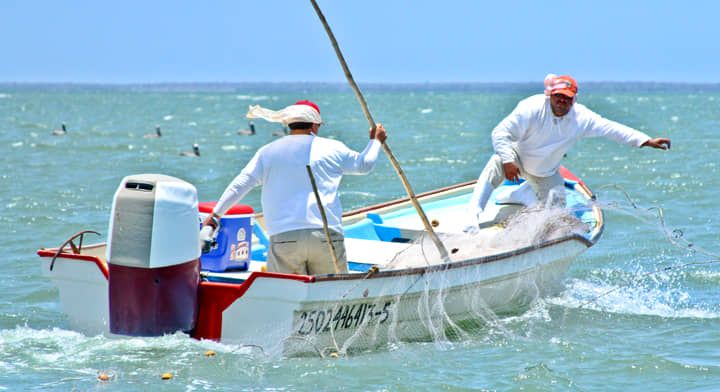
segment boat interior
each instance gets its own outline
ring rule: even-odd
[[[365,273],[373,267],[383,271],[400,267],[393,264],[398,254],[422,246],[422,239],[425,235],[424,225],[409,200],[405,198],[348,212],[343,219],[346,251],[349,273]],[[467,206],[474,185],[473,181],[417,195],[427,218],[439,236],[461,235],[466,232],[470,223]],[[503,221],[528,205],[528,192],[532,192],[526,182],[512,183],[506,182],[494,192],[476,227],[479,231],[499,231]],[[261,212],[252,219],[252,242],[248,256],[249,261],[234,268],[218,271],[204,269],[201,274],[205,280],[239,283],[247,279],[253,271],[265,271],[265,263],[269,241],[263,227],[263,218]],[[598,224],[597,216],[588,202],[589,198],[575,181],[566,180],[566,201],[568,209],[581,221],[588,224],[587,237],[591,236],[593,230]],[[106,264],[106,249],[105,244],[80,247],[79,253],[97,258],[99,263]],[[418,254],[426,252],[421,249]]]

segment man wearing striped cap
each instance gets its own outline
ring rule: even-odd
[[[339,141],[318,136],[319,127],[323,124],[319,108],[315,103],[305,100],[278,111],[263,108],[258,105],[250,106],[247,117],[281,123],[290,129],[289,134],[260,148],[240,173],[228,186],[218,201],[211,215],[205,220],[204,225],[216,226],[219,218],[234,204],[240,200],[254,187],[262,186],[261,200],[266,230],[270,239],[267,260],[267,271],[311,275],[335,273],[335,269],[323,229],[323,222],[305,165],[310,165],[326,215],[328,226],[337,255],[340,272],[347,272],[347,265],[342,226],[342,207],[337,192],[343,174],[365,175],[372,170],[379,155],[379,151],[387,136],[384,127],[380,124],[369,133],[370,140],[362,153],[355,152]]]

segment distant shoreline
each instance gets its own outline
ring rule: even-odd
[[[61,82],[53,83],[31,82],[0,82],[0,90],[10,90],[32,91],[36,90],[51,91],[124,91],[147,92],[215,92],[240,93],[250,91],[261,92],[286,91],[351,91],[348,85],[343,82],[176,82],[150,83],[87,83]],[[420,83],[358,83],[361,89],[368,91],[442,91],[515,92],[536,91],[541,83],[537,82],[468,82],[436,83],[432,82]],[[720,83],[643,82],[627,81],[580,82],[581,90],[589,92],[636,92],[641,91],[654,92],[669,91],[694,92],[720,92]]]

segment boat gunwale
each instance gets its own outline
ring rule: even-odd
[[[374,205],[363,207],[349,211],[343,214],[343,219],[352,219],[357,215],[389,207],[393,207],[405,203],[409,203],[411,199],[408,196],[379,203]],[[457,190],[476,183],[477,179],[464,182],[428,191],[421,193],[415,196],[419,199],[425,198],[446,192]]]
[[[221,282],[230,285],[245,285],[249,286],[258,278],[285,279],[296,280],[306,283],[341,280],[373,279],[397,276],[422,274],[451,269],[461,268],[501,261],[513,257],[518,256],[565,242],[576,240],[589,247],[593,246],[597,240],[597,235],[592,241],[579,234],[572,234],[567,236],[547,241],[540,244],[532,245],[502,253],[446,263],[395,270],[381,270],[372,274],[364,273],[354,273],[319,275],[302,275],[254,271],[244,281],[236,283],[228,282]],[[95,256],[67,253],[62,252],[58,258],[73,259],[94,262],[107,278],[104,267],[104,262]],[[53,257],[56,253],[51,249],[40,249],[37,254],[42,257]],[[106,243],[93,244],[93,246],[100,246]]]
[[[297,280],[306,283],[343,280],[351,280],[384,278],[396,276],[413,275],[429,273],[450,269],[463,268],[500,261],[572,240],[576,240],[584,244],[589,248],[597,242],[603,231],[604,225],[599,225],[600,229],[595,233],[589,239],[582,235],[574,233],[567,236],[509,251],[491,255],[439,264],[394,270],[381,270],[372,274],[366,273],[354,273],[319,275],[301,275],[255,271],[251,272],[247,279],[237,283],[222,282],[229,285],[242,285],[248,287],[258,278],[285,279]],[[106,262],[96,256],[63,252],[56,256],[62,258],[94,262],[107,280],[109,276]],[[54,257],[57,253],[57,248],[44,248],[37,251],[38,255],[42,257]],[[106,242],[88,245],[88,247],[95,247],[106,246]],[[603,211],[599,211],[601,218]]]
[[[109,278],[109,269],[106,261],[99,257],[98,256],[80,253],[73,253],[66,251],[58,253],[58,248],[41,248],[36,252],[38,256],[42,257],[51,258],[55,257],[57,259],[68,259],[91,262],[95,264],[106,279],[107,281]],[[106,241],[85,246],[81,249],[86,249],[99,248],[107,245]]]
[[[221,282],[230,285],[243,285],[248,287],[259,277],[297,280],[308,283],[343,280],[372,279],[408,275],[422,274],[457,268],[462,268],[494,262],[521,255],[568,241],[576,240],[584,244],[589,248],[593,246],[599,239],[604,230],[603,211],[594,204],[591,208],[595,211],[596,223],[595,229],[589,233],[589,238],[583,235],[575,233],[559,238],[496,254],[432,265],[394,270],[382,270],[371,273],[352,273],[317,275],[303,275],[276,273],[268,273],[254,270],[244,281],[235,283]],[[344,219],[350,219],[367,212],[401,205],[410,201],[409,196],[350,211],[343,215]],[[107,262],[95,256],[62,252],[56,257],[90,261],[95,263],[107,279],[109,275],[107,271]],[[476,179],[417,194],[417,198],[425,198],[447,192],[459,190],[475,183]],[[576,183],[578,192],[584,193],[588,200],[594,200],[594,195],[588,187],[565,168],[564,177]],[[57,248],[42,248],[36,252],[40,257],[52,257],[56,255]],[[88,245],[87,247],[107,246],[107,242]],[[569,178],[565,172],[569,173],[575,178]]]
[[[353,273],[339,274],[315,275],[315,282],[342,280],[371,279],[397,276],[423,274],[452,269],[463,268],[495,262],[502,261],[509,258],[522,255],[537,250],[573,240],[577,240],[587,246],[588,248],[594,245],[599,237],[594,237],[595,241],[590,240],[584,236],[579,234],[572,234],[567,236],[547,241],[540,244],[532,245],[517,249],[497,254],[433,265],[395,270],[381,270],[370,275],[367,273]]]

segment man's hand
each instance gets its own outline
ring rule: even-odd
[[[507,163],[503,163],[503,168],[506,179],[517,182],[518,181],[519,181],[520,170],[517,165],[516,166],[513,162],[509,162]]]
[[[387,133],[385,129],[382,124],[378,123],[375,129],[370,129],[370,139],[375,139],[381,142],[382,143],[384,143],[387,138]]]
[[[640,146],[642,147],[649,146],[657,149],[668,150],[669,150],[671,146],[671,142],[670,139],[666,138],[654,138],[647,141]]]
[[[214,231],[218,228],[219,218],[214,215],[214,213],[210,213],[207,217],[203,222],[203,227],[205,226],[209,226],[213,228]]]

